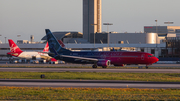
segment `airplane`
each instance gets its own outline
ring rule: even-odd
[[[49,61],[53,58],[48,55],[48,54],[40,52],[34,52],[36,51],[32,52],[25,52],[20,49],[14,42],[12,39],[9,39],[8,42],[9,42],[10,50],[11,52],[6,53],[11,56],[17,57],[21,59],[34,60],[47,60]],[[48,52],[49,50],[49,48],[48,41],[43,51],[44,52]],[[54,59],[53,61],[55,61]]]
[[[49,47],[50,53],[48,53],[48,55],[58,60],[61,60],[66,62],[84,64],[93,64],[92,68],[97,68],[97,66],[102,66],[102,68],[106,68],[112,64],[115,66],[123,66],[126,64],[145,64],[147,69],[149,64],[150,65],[151,65],[159,60],[159,59],[152,55],[152,54],[144,52],[140,52],[122,51],[105,51],[101,52],[95,51],[84,51],[75,52],[61,47],[61,46],[58,42],[54,35],[53,35],[49,29],[45,29],[46,34],[48,43],[49,43]]]

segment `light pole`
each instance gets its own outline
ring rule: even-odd
[[[22,35],[17,35],[17,37],[20,37]]]
[[[17,35],[17,37],[18,37],[22,36],[21,35]],[[19,38],[18,38],[17,43],[18,43]]]
[[[0,41],[1,44],[3,42],[1,41]],[[0,36],[2,36],[1,33]]]
[[[5,39],[5,44],[6,42],[6,37],[4,37]]]
[[[95,47],[95,32],[94,34],[94,49]],[[96,24],[90,24],[93,26],[98,25]]]
[[[113,23],[103,23],[103,25],[107,25],[107,31],[109,34],[109,25],[113,25]]]
[[[164,24],[168,24],[169,27],[169,24],[173,24],[175,22],[171,22],[167,21],[169,22],[164,22]]]
[[[157,24],[157,20],[155,20],[156,24],[156,49],[157,47],[157,43],[158,31]]]
[[[103,23],[103,25],[107,25],[107,29],[108,37],[108,48],[109,46],[109,25],[113,25],[113,23]]]

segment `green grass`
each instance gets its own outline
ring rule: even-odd
[[[66,71],[68,72],[0,72],[0,78],[3,79],[40,79],[40,75],[43,74],[45,75],[45,79],[76,79],[93,80],[123,80],[140,81],[151,81],[168,82],[180,82],[180,73],[111,73],[87,72],[70,72]]]
[[[0,87],[0,100],[179,100],[180,98],[180,90],[178,89],[144,89],[126,88],[117,88],[119,89],[111,88],[55,88],[49,87],[44,88],[34,87]]]

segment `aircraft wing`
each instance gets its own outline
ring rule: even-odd
[[[63,55],[57,55],[61,58],[67,58],[74,59],[74,61],[88,62],[97,62],[98,60],[99,59],[91,58],[81,57],[77,56]]]
[[[82,57],[78,56],[62,55],[58,54],[56,50],[53,48],[51,49],[55,52],[54,53],[50,53],[52,52],[48,53],[49,56],[53,56],[53,58],[58,59],[63,60],[63,58],[75,59],[73,60],[75,61],[88,62],[96,62],[100,60],[93,58]],[[57,58],[57,57],[58,57],[59,58]]]
[[[41,52],[37,51],[35,52],[47,54],[50,52]]]
[[[40,55],[41,58],[47,60],[51,60],[51,57],[50,56]]]
[[[64,57],[73,58],[77,60],[81,60],[94,61],[98,61],[98,59],[92,58],[88,58],[75,56],[63,55],[59,55],[62,57]]]

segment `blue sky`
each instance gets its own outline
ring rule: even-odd
[[[82,0],[0,0],[0,41],[5,42],[5,36],[8,39],[13,39],[15,42],[19,39],[30,40],[30,35],[34,35],[35,41],[39,41],[45,34],[45,29],[48,28],[52,31],[76,31],[83,32],[82,29]],[[158,19],[158,25],[162,26],[166,25],[163,23],[167,21],[172,21],[174,22],[173,26],[180,26],[180,17],[179,8],[180,0],[102,0],[102,22],[106,22],[113,23],[113,25],[109,27],[109,31],[124,32],[138,32],[143,31],[143,26],[156,25],[155,20]],[[106,31],[108,27],[103,26],[101,31]],[[18,38],[17,35],[22,35]]]

